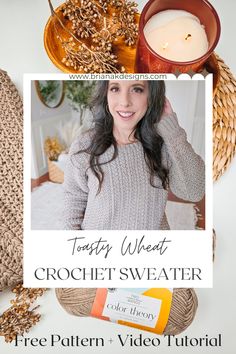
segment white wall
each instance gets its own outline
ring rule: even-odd
[[[205,160],[205,92],[204,81],[166,81],[166,96],[170,101],[174,111],[176,112],[180,125],[184,128],[187,134],[188,140],[192,145],[195,151]]]
[[[69,104],[68,100],[65,98],[60,106],[56,108],[49,108],[42,103],[39,98],[36,90],[35,83],[33,80],[31,83],[31,121],[33,122],[37,120],[44,119],[48,119],[48,118],[60,115],[66,115],[71,116],[71,107]]]
[[[32,155],[31,164],[31,178],[35,179],[47,172],[47,164],[46,157],[44,153],[44,142],[47,136],[58,136],[58,129],[60,122],[64,122],[69,120],[72,116],[72,109],[69,104],[66,98],[65,98],[60,106],[56,108],[49,108],[44,105],[40,100],[37,94],[34,81],[32,81],[31,86],[31,123],[32,121],[31,130],[32,135],[31,140]]]

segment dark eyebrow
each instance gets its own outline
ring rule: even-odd
[[[140,86],[144,88],[145,86],[146,88],[146,85],[142,83],[134,83],[136,84],[132,84],[131,87],[135,87]],[[111,83],[110,81],[108,86],[115,85],[120,85],[120,83],[118,82],[113,82]]]
[[[108,86],[115,85],[119,85],[119,82],[109,82]]]
[[[147,85],[140,83],[135,83],[137,84],[133,84],[132,87],[137,86],[145,87]]]

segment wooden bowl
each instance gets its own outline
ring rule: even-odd
[[[58,32],[63,39],[67,39],[71,36],[62,27],[58,22],[55,16],[50,16],[45,27],[44,34],[44,46],[49,57],[55,66],[65,73],[83,73],[83,72],[76,70],[71,67],[66,66],[65,63],[62,63],[62,60],[65,56],[65,52],[62,46],[60,41],[57,37],[57,33],[55,31],[55,26],[57,26]],[[125,67],[127,73],[134,73],[134,63],[136,51],[136,47],[132,45],[132,47],[125,45],[124,40],[119,39],[113,46],[114,50],[114,54],[117,55],[119,64]],[[63,15],[62,10],[65,4],[61,4],[55,11],[66,28],[70,30],[71,26],[70,21],[66,19]],[[139,14],[137,14],[137,24],[139,20]],[[87,44],[86,38],[82,41]],[[108,14],[107,16],[112,16]]]

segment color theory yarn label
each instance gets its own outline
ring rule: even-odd
[[[161,288],[141,289],[126,289],[111,288],[107,289],[97,289],[96,296],[92,308],[91,315],[102,319],[121,324],[161,334],[163,332],[168,321],[171,306],[172,296],[172,289]]]
[[[134,292],[126,291],[118,289],[108,289],[108,291],[102,315],[108,317],[112,320],[123,320],[135,323],[140,324],[153,328],[155,327],[160,311],[161,304],[161,300],[159,299],[148,297]]]

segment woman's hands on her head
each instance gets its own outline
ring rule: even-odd
[[[165,97],[165,102],[163,112],[161,118],[162,119],[166,116],[168,116],[172,114],[173,112],[173,110],[169,100],[166,98]]]

